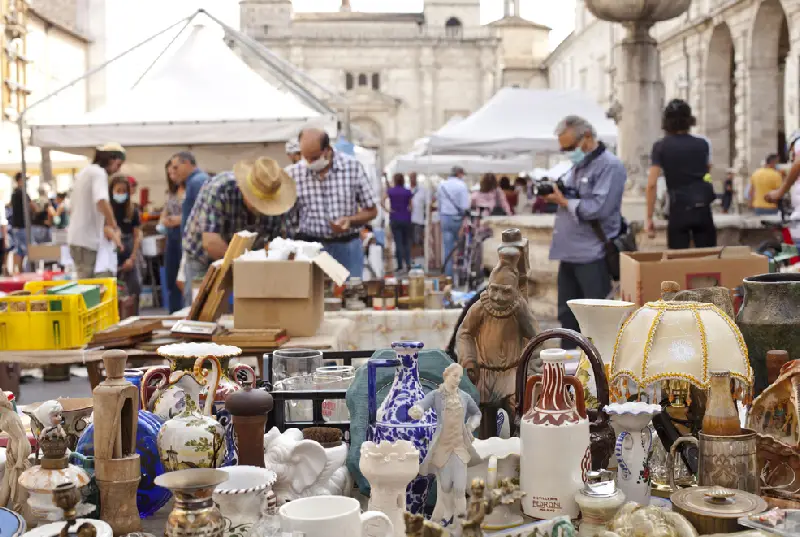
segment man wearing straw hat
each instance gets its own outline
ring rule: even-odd
[[[294,182],[277,162],[269,158],[263,157],[253,161],[242,161],[237,163],[232,172],[224,172],[216,176],[203,186],[185,228],[183,240],[186,280],[184,291],[186,305],[192,303],[192,282],[203,278],[211,263],[224,257],[229,243],[236,233],[245,230],[256,232],[262,238],[268,241],[280,234],[285,220],[283,215],[292,209],[297,198],[297,190]]]

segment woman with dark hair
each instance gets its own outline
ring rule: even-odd
[[[170,161],[167,161],[165,168],[168,190],[165,204],[160,216],[158,230],[166,235],[165,261],[166,277],[166,283],[168,290],[168,306],[170,314],[183,308],[183,294],[177,283],[182,254],[182,236],[180,230],[182,216],[182,206],[184,194],[184,185],[173,180],[170,174]]]
[[[131,198],[131,185],[128,177],[122,176],[115,176],[109,186],[109,195],[114,216],[121,233],[121,247],[117,253],[117,279],[125,284],[128,294],[134,296],[134,315],[138,315],[139,296],[141,292],[141,280],[139,266],[136,262],[141,242],[140,216]]]
[[[510,210],[510,214],[516,214],[516,209],[519,202],[519,197],[518,193],[512,184],[509,178],[504,176],[500,180],[499,185],[505,196],[509,206]]]
[[[687,249],[693,244],[697,248],[717,246],[716,231],[711,210],[711,204],[715,198],[710,172],[711,168],[710,145],[706,139],[689,134],[696,122],[690,106],[684,100],[674,99],[665,108],[662,119],[662,127],[666,135],[653,145],[647,188],[647,213],[646,228],[650,237],[655,237],[653,218],[656,203],[658,178],[663,175],[666,181],[669,200],[669,211],[667,235],[668,249]]]
[[[508,201],[503,191],[498,188],[498,182],[496,176],[491,173],[487,173],[480,179],[480,189],[476,192],[472,192],[471,197],[471,203],[473,208],[480,211],[481,216],[491,216],[510,215],[512,212]]]
[[[395,244],[395,252],[398,271],[411,269],[412,226],[411,221],[411,203],[414,195],[405,185],[405,176],[399,173],[394,175],[393,180],[394,186],[388,188],[383,200],[383,207],[389,214],[391,231]],[[389,206],[385,205],[388,199]]]

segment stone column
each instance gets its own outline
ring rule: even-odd
[[[786,60],[786,68],[784,84],[784,100],[783,104],[785,112],[785,130],[788,138],[800,124],[800,110],[798,110],[798,101],[800,97],[798,94],[797,80],[800,79],[800,59],[798,56],[798,43],[793,43]]]
[[[646,178],[653,143],[661,136],[661,113],[664,97],[664,89],[660,74],[660,63],[657,42],[648,32],[653,23],[636,21],[627,25],[628,33],[619,46],[623,59],[621,68],[622,108],[621,120],[619,124],[619,154],[626,166],[630,179],[643,189],[646,185]]]
[[[741,205],[746,203],[745,195],[747,182],[749,177],[751,163],[748,162],[748,130],[747,117],[749,106],[747,101],[748,75],[746,51],[750,49],[747,46],[747,33],[743,31],[734,37],[734,56],[735,104],[734,109],[735,123],[733,127],[735,134],[735,145],[734,168],[738,171],[734,182],[735,198],[739,202],[734,208],[734,213],[738,214]]]
[[[656,41],[649,33],[650,28],[657,22],[671,19],[685,13],[692,0],[638,0],[634,2],[622,2],[618,0],[584,0],[586,8],[598,19],[623,24],[627,30],[627,35],[619,46],[621,57],[620,81],[622,110],[619,124],[619,155],[626,165],[631,183],[644,188],[652,144],[661,136],[660,121],[664,96],[663,83],[661,79],[659,54]]]
[[[435,92],[435,61],[432,49],[427,46],[421,46],[419,54],[420,98],[419,102],[420,120],[423,132],[428,133],[432,132],[437,127],[434,123],[435,119],[435,106],[434,102]]]

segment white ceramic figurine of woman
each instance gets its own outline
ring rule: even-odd
[[[420,467],[420,475],[435,474],[437,481],[437,501],[432,517],[434,522],[443,521],[448,524],[466,514],[467,465],[473,456],[477,460],[478,456],[472,446],[473,432],[480,424],[481,414],[478,406],[467,393],[458,388],[463,375],[463,367],[458,364],[452,364],[446,368],[443,374],[443,382],[438,389],[428,393],[420,403],[410,408],[408,413],[411,418],[419,420],[428,409],[433,408],[437,416],[438,428],[432,440],[428,453]]]

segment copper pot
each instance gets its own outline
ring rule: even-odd
[[[516,422],[521,419],[525,405],[525,389],[528,379],[528,365],[533,356],[536,349],[544,342],[551,339],[566,339],[576,344],[586,355],[591,365],[595,379],[598,404],[598,408],[586,410],[590,421],[590,446],[592,458],[592,469],[596,471],[607,467],[616,443],[616,437],[604,408],[609,404],[609,386],[603,363],[596,348],[589,339],[574,330],[556,328],[543,331],[529,341],[522,354],[521,360],[517,368],[516,393]]]

